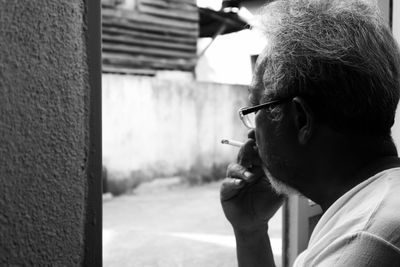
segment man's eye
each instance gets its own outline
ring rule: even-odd
[[[273,111],[277,105],[278,104],[272,104],[267,107],[268,111]]]
[[[254,116],[255,115],[260,112],[263,108],[259,109],[254,112]]]

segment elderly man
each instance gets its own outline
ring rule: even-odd
[[[400,92],[400,52],[390,30],[380,16],[375,5],[365,1],[345,0],[341,1],[327,0],[273,1],[265,7],[261,15],[262,25],[269,43],[258,60],[250,93],[251,107],[240,109],[240,115],[245,125],[251,129],[248,140],[240,150],[237,163],[230,165],[221,188],[221,202],[226,216],[232,225],[236,237],[239,266],[274,266],[268,234],[268,221],[280,206],[285,195],[298,192],[319,204],[325,212],[313,232],[307,249],[296,258],[295,266],[400,266],[400,164],[395,146],[390,136]]]

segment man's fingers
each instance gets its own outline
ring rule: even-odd
[[[237,196],[245,186],[253,183],[260,177],[255,175],[244,167],[239,164],[235,163],[230,163],[227,169],[227,179],[226,177],[221,186],[220,195],[221,201],[226,201],[231,199]]]
[[[248,133],[248,138],[251,139],[255,140],[256,139],[255,136],[255,130],[253,129],[251,130],[249,130]]]
[[[227,172],[227,177],[243,179],[243,180],[247,180],[251,173],[244,167],[242,165],[235,163],[231,163],[228,165]]]
[[[245,183],[246,182],[241,179],[235,178],[225,178],[223,182],[222,183],[220,191],[220,197],[221,201],[225,201],[229,200],[238,195],[242,188],[244,187]]]
[[[238,153],[237,159],[237,163],[238,163],[246,167],[253,166],[261,166],[262,163],[258,153],[258,150],[254,139],[248,139],[245,144],[241,147]]]
[[[228,165],[227,172],[227,177],[236,178],[242,179],[243,180],[248,183],[250,183],[254,182],[257,178],[258,177],[241,165],[236,163],[232,163]]]

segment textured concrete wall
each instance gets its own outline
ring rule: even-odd
[[[237,116],[237,108],[246,105],[248,91],[245,86],[239,86],[189,81],[166,80],[134,76],[103,74],[103,163],[111,170],[125,172],[136,170],[156,169],[166,174],[175,172],[181,169],[188,170],[192,165],[201,163],[205,166],[209,166],[213,163],[223,163],[235,160],[238,148],[220,144],[221,138],[233,138],[239,140],[245,140],[247,131]]]
[[[88,125],[89,116],[88,97],[89,90],[85,40],[85,4],[83,0],[56,1],[52,0],[33,1],[29,0],[12,1],[0,0],[0,160],[0,265],[27,266],[76,266],[83,262],[84,253],[85,203],[87,188],[86,176],[89,132]]]

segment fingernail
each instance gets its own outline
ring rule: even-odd
[[[248,171],[246,171],[245,170],[244,175],[246,178],[251,178],[252,177],[252,173]]]
[[[234,181],[235,185],[239,185],[242,184],[243,180],[239,179],[234,179]]]

